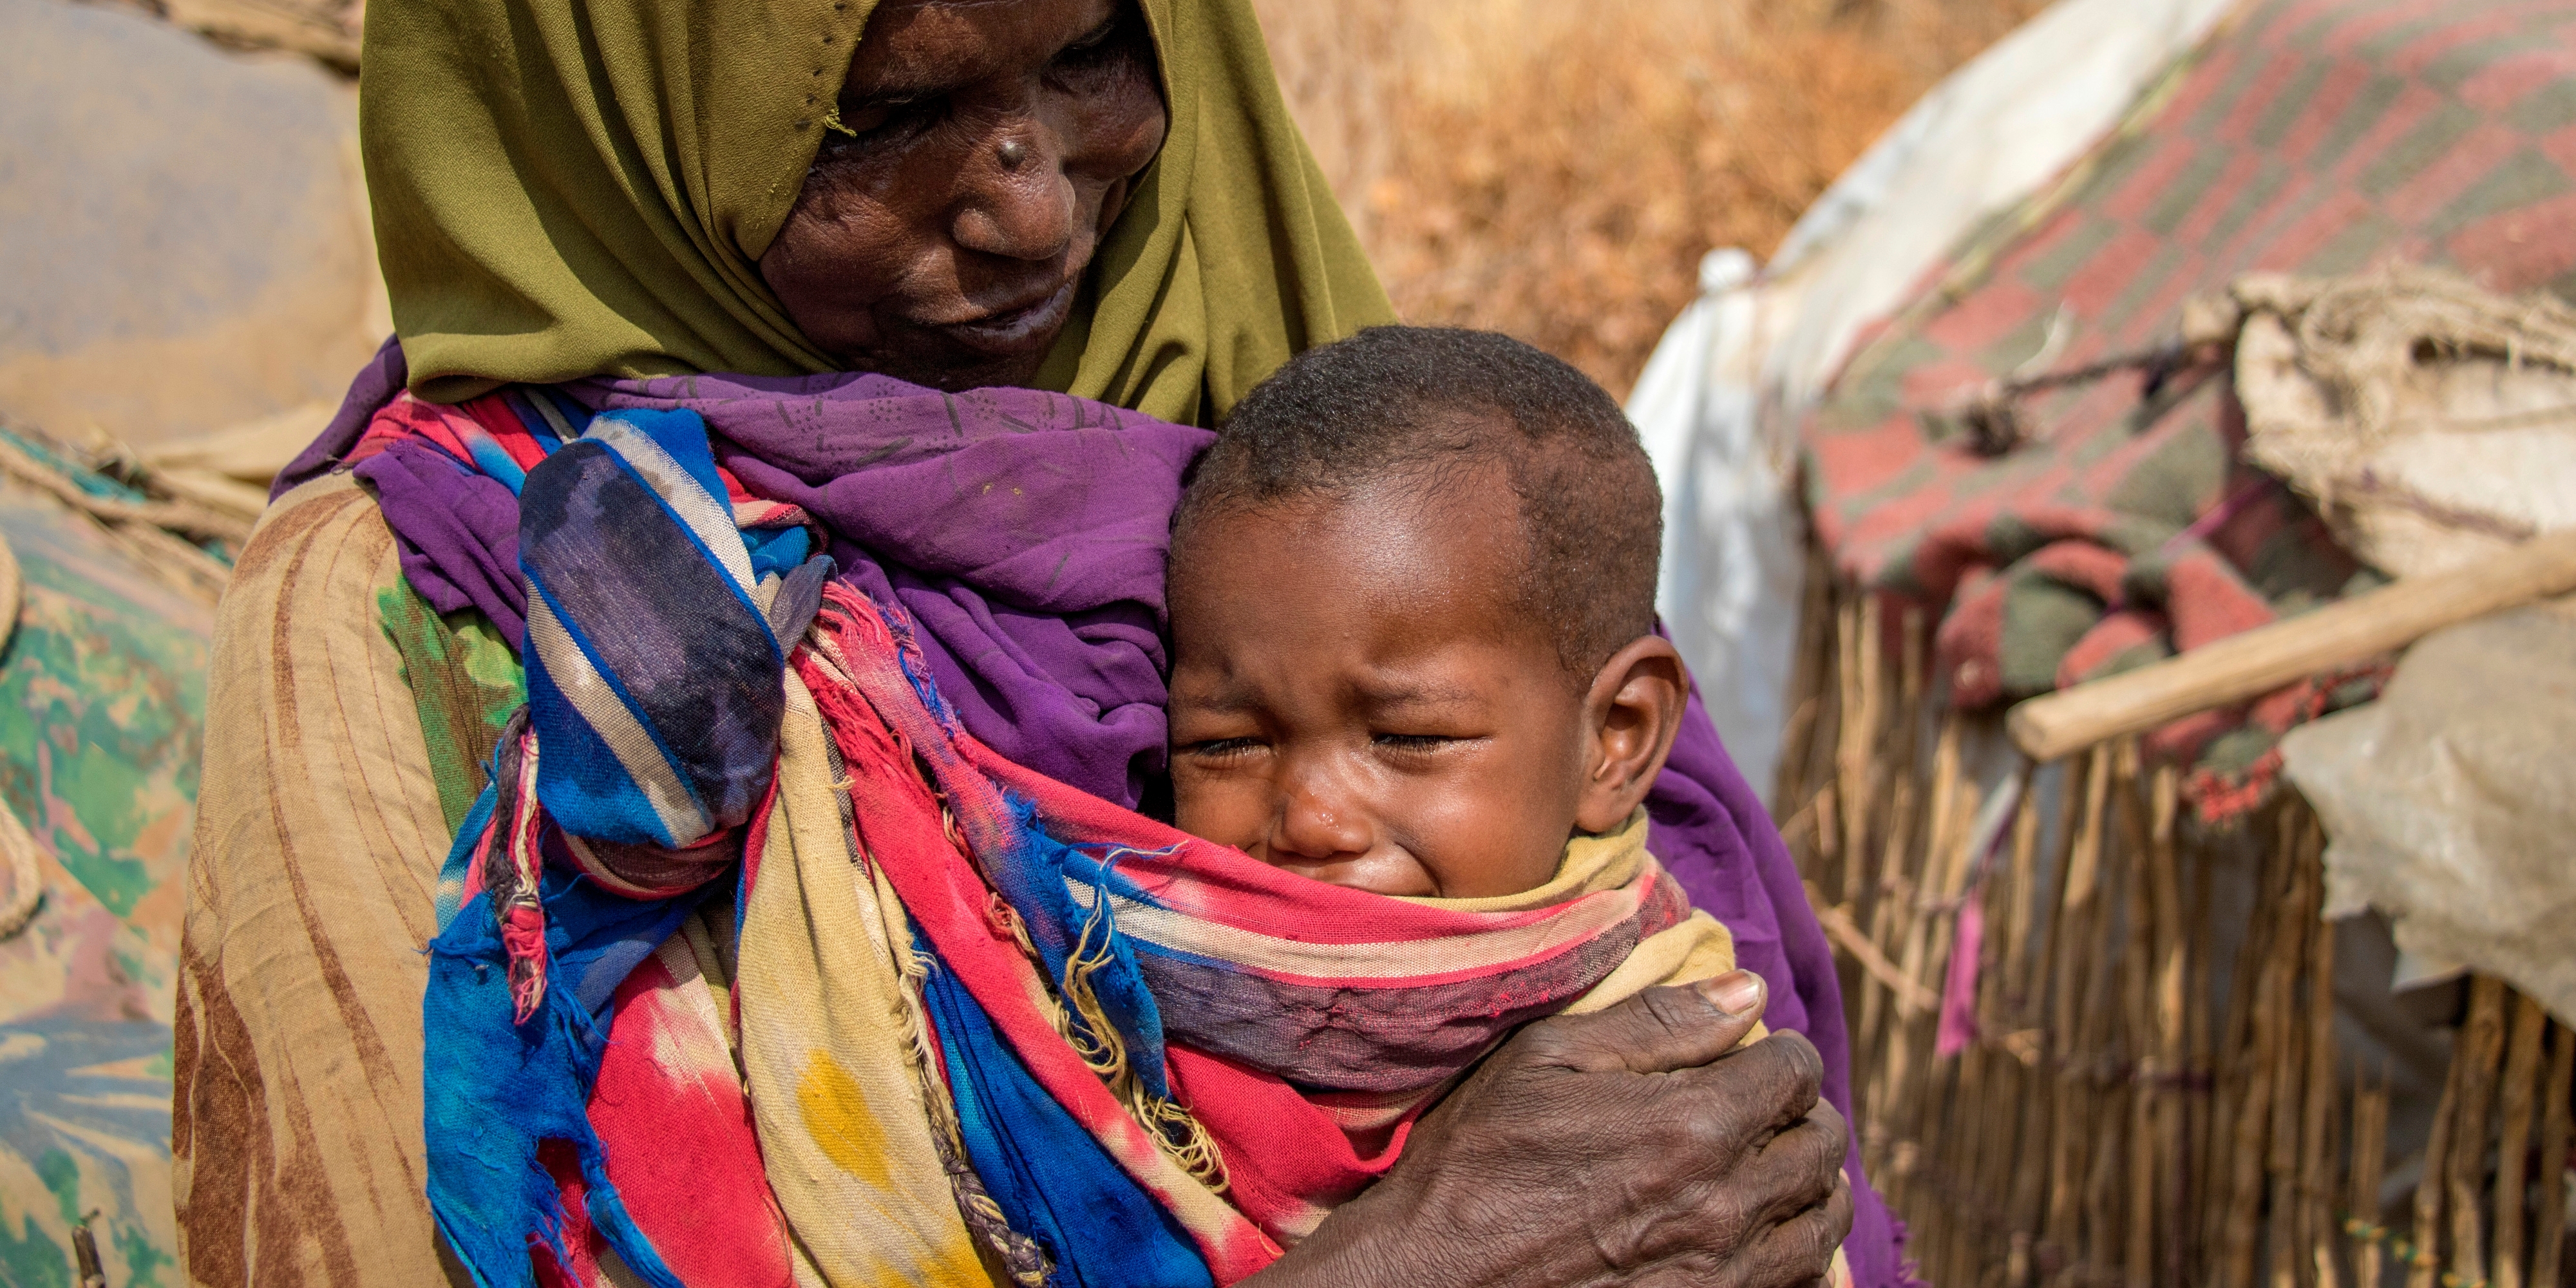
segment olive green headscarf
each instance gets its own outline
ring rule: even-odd
[[[507,383],[714,371],[788,376],[836,369],[791,323],[756,268],[794,204],[874,0],[376,0],[367,7],[360,132],[383,269],[415,392],[449,402]],[[1248,0],[1140,0],[1158,50],[1171,121],[1166,144],[1094,260],[1073,318],[1043,367],[1039,383],[1179,422],[1210,423],[1289,355],[1394,315],[1284,105]]]

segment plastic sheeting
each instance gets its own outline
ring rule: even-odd
[[[2576,882],[2569,881],[2569,837],[2576,834],[2576,759],[2567,754],[2567,730],[2576,729],[2576,603],[2533,606],[2436,632],[2409,650],[2379,702],[2296,729],[2281,744],[2289,774],[2316,809],[2332,841],[2325,855],[2329,918],[2377,909],[2391,919],[2397,946],[2416,957],[2498,976],[2569,1024],[2576,1018]]]
[[[172,1021],[185,872],[200,766],[212,606],[170,588],[96,524],[14,484],[0,486],[0,533],[21,565],[23,596],[0,666],[0,804],[23,820],[40,854],[35,876],[43,892],[31,922],[0,940],[0,1285],[76,1284],[72,1229],[87,1217],[113,1285],[174,1283],[177,1236],[171,1186]],[[25,893],[0,877],[0,906]]]
[[[1742,250],[1716,250],[1701,265],[1701,296],[1668,329],[1628,402],[1666,490],[1666,531],[1659,608],[1698,678],[1720,733],[1749,780],[1768,791],[1784,726],[1804,558],[1791,488],[1796,428],[1870,325],[1892,314],[1955,243],[2061,174],[2121,122],[2143,92],[2207,35],[2234,0],[2062,0],[1939,84],[1818,199],[1762,271]]]
[[[298,57],[231,53],[134,8],[43,0],[0,1],[0,201],[0,398],[9,418],[76,442],[94,427],[144,447],[316,403],[325,417],[390,328],[359,178],[354,87]],[[182,9],[244,8],[191,0]]]

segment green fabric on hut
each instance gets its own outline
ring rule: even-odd
[[[416,393],[456,402],[503,383],[716,371],[789,376],[836,369],[789,321],[756,268],[794,204],[874,0],[607,0],[505,4],[497,0],[379,0],[367,13],[360,121],[380,256]],[[1158,51],[1171,122],[1166,145],[1096,257],[1074,318],[1043,367],[1040,384],[1180,422],[1210,423],[1293,352],[1393,318],[1393,311],[1286,110],[1247,0],[1142,0]]]
[[[1805,430],[1807,488],[1817,530],[1842,572],[1883,593],[1930,607],[1941,624],[1934,662],[1964,707],[2009,701],[2152,661],[2377,583],[2336,547],[2306,504],[2235,458],[2244,430],[2223,369],[2176,373],[2152,392],[2135,372],[2024,399],[2017,410],[2034,439],[1999,457],[1975,455],[1952,414],[1962,396],[2031,362],[2062,318],[2067,342],[2042,365],[2062,370],[2149,348],[2177,333],[2183,301],[2253,270],[2343,275],[2390,259],[2453,266],[2506,293],[2576,284],[2576,9],[2492,0],[2250,0],[2198,60],[2150,93],[2136,117],[2049,194],[1984,229],[1850,365]],[[2198,716],[2156,734],[2150,750],[2196,765],[2188,789],[2206,814],[2223,817],[2256,803],[2273,777],[2277,736],[2298,721],[2375,691],[2368,674],[2322,677],[2237,709]]]
[[[211,606],[172,589],[95,522],[17,484],[0,487],[0,533],[22,570],[22,599],[0,663],[0,799],[37,843],[42,900],[25,926],[0,940],[0,1286],[76,1284],[72,1230],[87,1214],[111,1284],[140,1286],[176,1283],[177,1229],[172,1206],[172,1024],[186,871],[203,748]],[[19,893],[0,865],[0,903]]]

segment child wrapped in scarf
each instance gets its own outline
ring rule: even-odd
[[[1169,579],[1174,655],[1170,712],[1176,825],[1289,873],[1378,897],[1390,931],[1415,909],[1508,916],[1584,903],[1636,910],[1631,928],[1548,963],[1492,971],[1514,950],[1505,934],[1458,942],[1449,962],[1412,961],[1410,988],[1356,989],[1347,974],[1233,996],[1156,988],[1193,997],[1185,1041],[1281,1073],[1339,1126],[1343,1141],[1306,1141],[1305,1202],[1355,1191],[1392,1162],[1414,1120],[1514,1024],[1551,1013],[1597,1011],[1646,988],[1712,981],[1736,968],[1727,930],[1685,904],[1648,850],[1645,798],[1673,745],[1689,691],[1683,662],[1653,622],[1662,504],[1637,433],[1604,391],[1573,368],[1507,336],[1459,330],[1380,326],[1298,356],[1249,394],[1198,463],[1175,520]],[[1222,1111],[1201,1116],[1229,1155],[1259,1150],[1229,1131],[1269,1124]],[[1418,981],[1446,964],[1461,975],[1446,986]]]
[[[1300,358],[1241,405],[1173,526],[1175,827],[1012,759],[973,732],[949,693],[1007,714],[1014,690],[977,685],[1029,660],[940,616],[958,607],[848,534],[888,520],[898,489],[858,506],[833,491],[870,470],[777,474],[722,437],[848,421],[947,491],[912,545],[954,557],[982,497],[1028,490],[1077,506],[1107,460],[1164,469],[1156,444],[1199,433],[1019,390],[952,396],[865,376],[825,388],[596,408],[538,389],[446,409],[397,397],[350,454],[362,477],[479,488],[517,537],[436,557],[451,503],[403,508],[407,572],[485,587],[499,619],[524,610],[526,689],[443,871],[422,1021],[427,1187],[443,1239],[479,1283],[683,1283],[1231,1284],[1262,1269],[1392,1166],[1417,1119],[1521,1024],[1729,972],[1733,946],[1650,855],[1643,801],[1675,739],[1689,682],[1651,618],[1659,506],[1650,469],[1614,403],[1574,371],[1499,337],[1384,329]],[[1025,538],[1043,517],[1015,509],[995,564],[1039,595],[1085,573]],[[1072,464],[1039,450],[1074,434],[1093,444]]]

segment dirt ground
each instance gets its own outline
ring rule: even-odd
[[[1934,81],[2045,5],[2038,0],[1355,0],[1254,0],[1291,105],[1406,319],[1504,330],[1563,356],[1624,396],[1665,326],[1694,293],[1698,258],[1730,244],[1766,256],[1812,199]]]

